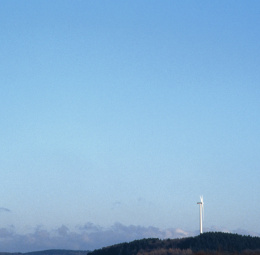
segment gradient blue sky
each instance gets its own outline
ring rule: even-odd
[[[188,231],[198,231],[199,196],[203,194],[205,202],[205,215],[204,226],[209,229],[213,227],[230,230],[241,229],[260,234],[260,55],[260,1],[223,0],[219,1],[156,1],[152,0],[110,1],[66,1],[34,0],[18,1],[6,0],[0,2],[0,111],[1,115],[0,142],[0,171],[1,175],[0,204],[0,227],[6,229],[11,227],[21,234],[39,225],[49,230],[64,225],[70,228],[88,223],[104,227],[112,226],[116,221],[126,226],[132,225],[146,227],[179,228]]]

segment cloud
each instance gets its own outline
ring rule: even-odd
[[[90,222],[85,223],[83,226],[78,226],[78,228],[82,231],[93,232],[97,232],[102,230],[102,229],[101,227]]]
[[[124,242],[128,242],[139,239],[146,238],[157,238],[161,239],[178,238],[197,235],[199,232],[191,232],[176,228],[161,229],[153,226],[147,227],[131,225],[127,226],[120,223],[116,223],[108,228],[101,227],[90,222],[83,225],[77,226],[72,230],[64,224],[56,229],[48,230],[41,226],[37,226],[31,233],[18,234],[13,227],[9,228],[0,228],[0,246],[2,252],[24,252],[45,250],[52,249],[90,250],[92,250],[119,243]],[[242,230],[239,230],[240,234],[249,234]],[[212,229],[207,229],[207,231],[213,231],[217,230],[213,226]],[[219,228],[218,231],[222,231]]]
[[[67,226],[63,225],[53,230],[47,230],[40,226],[36,227],[33,232],[29,233],[21,234],[16,233],[14,229],[8,229],[4,228],[0,229],[0,243],[1,251],[12,252],[23,252],[53,249],[93,250],[118,243],[132,241],[138,239],[154,237],[162,239],[179,237],[183,236],[183,233],[179,233],[179,230],[171,229],[164,230],[154,227],[146,227],[131,225],[127,226],[120,223],[116,223],[108,228],[101,227],[90,222],[83,225],[77,226],[74,230],[70,230]]]
[[[69,228],[64,225],[61,226],[61,227],[57,229],[57,233],[61,236],[67,236],[69,233]]]

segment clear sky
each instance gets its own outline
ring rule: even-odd
[[[146,0],[108,1],[28,0],[24,1],[4,0],[0,2],[0,114],[1,118],[0,139],[0,233],[3,249],[17,251],[49,248],[55,245],[29,246],[22,243],[23,237],[36,235],[40,230],[46,234],[58,229],[60,234],[76,232],[85,228],[101,235],[117,227],[126,228],[131,232],[153,228],[157,230],[178,229],[187,233],[199,233],[199,196],[204,195],[205,207],[204,229],[216,229],[260,234],[260,32],[260,4],[259,0],[165,1]],[[5,239],[6,235],[19,236],[20,246],[8,248]],[[97,241],[92,247],[86,237],[77,248],[92,248],[102,245]]]

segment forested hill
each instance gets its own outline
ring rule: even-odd
[[[128,243],[123,243],[103,248],[92,252],[87,255],[173,255],[177,255],[208,254],[243,254],[260,255],[260,238],[258,237],[244,236],[236,234],[225,233],[219,232],[208,232],[195,237],[191,237],[179,239],[172,239],[162,240],[155,238],[138,240]]]

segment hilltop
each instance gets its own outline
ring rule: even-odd
[[[244,236],[236,234],[225,233],[219,232],[208,232],[195,237],[191,237],[179,239],[172,239],[162,240],[155,238],[144,239],[131,242],[114,245],[90,252],[88,255],[178,255],[207,254],[247,254],[256,255],[260,254],[260,238],[258,237]]]

